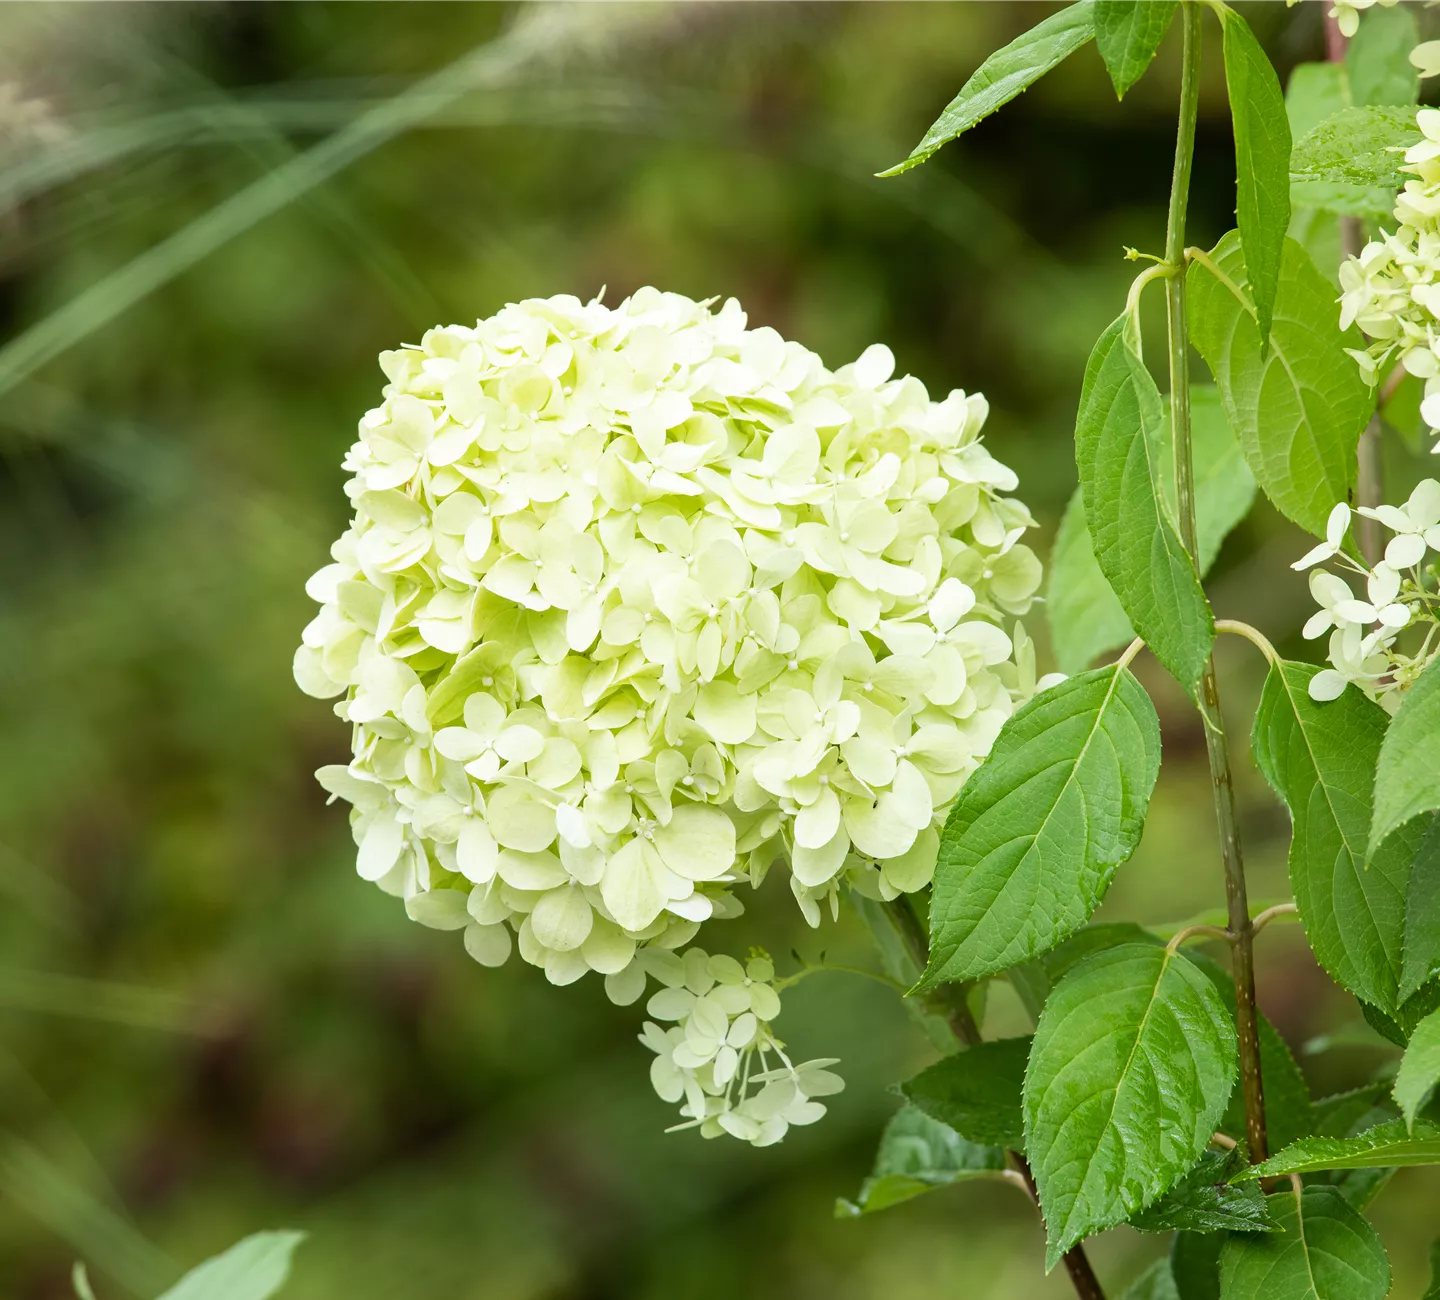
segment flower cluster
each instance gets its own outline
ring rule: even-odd
[[[1351,519],[1350,508],[1341,502],[1328,519],[1327,538],[1292,566],[1301,570],[1331,560],[1365,580],[1365,598],[1358,597],[1347,581],[1324,569],[1313,569],[1309,587],[1320,608],[1304,626],[1304,637],[1314,639],[1329,633],[1328,657],[1331,666],[1311,679],[1310,694],[1317,700],[1335,699],[1351,682],[1393,714],[1405,692],[1440,650],[1435,638],[1440,626],[1440,606],[1435,593],[1435,568],[1425,562],[1431,550],[1440,553],[1440,482],[1426,479],[1417,486],[1404,506],[1361,507],[1359,512],[1380,522],[1393,533],[1381,561],[1370,569],[1342,550]],[[1413,629],[1404,646],[1399,645],[1407,629]]]
[[[1367,348],[1350,350],[1368,384],[1376,384],[1383,369],[1394,363],[1426,383],[1421,415],[1433,432],[1440,432],[1440,110],[1420,108],[1416,117],[1423,139],[1406,150],[1404,171],[1414,174],[1398,196],[1394,212],[1397,230],[1368,243],[1358,256],[1345,260],[1340,269],[1342,330],[1355,323],[1371,339]],[[1427,56],[1423,70],[1440,72],[1440,60]],[[1421,46],[1415,52],[1417,58],[1429,48]]]
[[[355,518],[306,589],[322,606],[294,660],[297,682],[352,725],[353,761],[318,773],[324,787],[350,803],[359,874],[402,898],[414,920],[460,931],[477,961],[499,965],[513,949],[561,985],[594,970],[617,980],[643,949],[681,949],[705,920],[741,911],[734,889],[785,862],[796,899],[813,925],[844,883],[886,899],[929,883],[943,815],[1013,709],[1036,688],[1033,653],[1018,623],[1040,583],[1040,563],[1021,539],[1034,520],[1008,493],[1017,480],[979,441],[986,402],[958,391],[935,403],[915,378],[892,378],[893,356],[878,344],[838,372],[770,328],[749,329],[737,302],[719,308],[645,288],[614,309],[564,296],[513,304],[473,327],[447,326],[380,358],[388,383],[345,460]]]
[[[826,1068],[836,1061],[821,1059],[793,1065],[770,1024],[781,1008],[772,963],[762,954],[753,954],[744,966],[736,959],[691,948],[682,957],[662,950],[649,949],[631,969],[647,972],[664,986],[649,999],[646,1010],[654,1019],[646,1022],[639,1040],[657,1055],[651,1066],[651,1082],[662,1101],[683,1103],[679,1111],[686,1120],[674,1128],[698,1127],[705,1138],[727,1134],[761,1147],[781,1141],[790,1126],[811,1124],[827,1113],[824,1104],[815,1099],[842,1091],[844,1082]],[[643,974],[634,981],[636,998],[644,984]]]

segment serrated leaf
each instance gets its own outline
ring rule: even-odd
[[[1425,812],[1440,809],[1440,661],[1430,663],[1405,694],[1380,746],[1374,794],[1374,813],[1368,842],[1372,853],[1396,827]]]
[[[1402,1112],[1407,1125],[1413,1129],[1416,1113],[1426,1102],[1440,1082],[1440,1012],[1434,1012],[1421,1021],[1412,1034],[1394,1082],[1393,1095]]]
[[[1292,1144],[1260,1164],[1247,1167],[1234,1176],[1233,1182],[1241,1182],[1293,1173],[1307,1173],[1330,1170],[1390,1168],[1440,1164],[1440,1125],[1418,1122],[1412,1132],[1403,1120],[1393,1120],[1347,1138],[1310,1137]]]
[[[1290,164],[1290,177],[1297,182],[1322,182],[1382,190],[1389,194],[1402,186],[1408,177],[1398,169],[1403,163],[1403,154],[1389,151],[1392,146],[1411,146],[1422,138],[1412,109],[1370,106],[1357,106],[1344,109],[1321,122],[1295,144]]]
[[[981,1146],[965,1140],[944,1125],[906,1104],[889,1120],[882,1134],[871,1176],[864,1181],[855,1202],[837,1198],[834,1215],[838,1218],[854,1217],[891,1207],[932,1190],[961,1181],[1003,1175],[1006,1154],[998,1148]]]
[[[954,1131],[966,1140],[984,1145],[1023,1150],[1024,1135],[1022,1101],[1023,1078],[1031,1040],[1026,1037],[987,1041],[943,1059],[900,1085],[900,1092],[910,1104]]]
[[[1394,834],[1374,857],[1365,857],[1375,766],[1387,716],[1357,690],[1347,689],[1338,699],[1320,704],[1310,697],[1308,688],[1317,668],[1284,661],[1269,671],[1254,723],[1252,742],[1256,764],[1290,810],[1293,827],[1289,856],[1290,879],[1300,917],[1318,960],[1341,985],[1388,1013],[1407,997],[1406,946],[1409,878],[1421,837],[1409,826]]]
[[[1383,1246],[1373,1228],[1331,1187],[1308,1187],[1299,1198],[1288,1188],[1270,1196],[1273,1216],[1283,1229],[1281,1234],[1231,1236],[1225,1240],[1221,1253],[1221,1294],[1225,1300],[1384,1300],[1390,1286],[1390,1270]]]
[[[1239,237],[1230,231],[1209,254],[1219,278],[1198,258],[1192,263],[1186,283],[1191,338],[1214,374],[1229,423],[1261,488],[1286,516],[1320,537],[1333,504],[1350,498],[1355,485],[1357,443],[1373,409],[1373,395],[1344,349],[1363,345],[1354,328],[1342,334],[1336,327],[1335,291],[1295,241],[1286,241],[1269,354],[1262,357]]]
[[[1087,364],[1076,424],[1076,457],[1087,525],[1098,564],[1139,637],[1192,695],[1214,638],[1213,618],[1194,565],[1162,503],[1162,403],[1154,381],[1135,352],[1131,336],[1133,321],[1127,312],[1103,332]]]
[[[1314,1101],[1315,1135],[1326,1137],[1347,1137],[1364,1128],[1375,1126],[1361,1122],[1389,1095],[1391,1084],[1385,1080],[1379,1080]],[[1277,1147],[1290,1145],[1276,1142]]]
[[[307,1234],[297,1231],[268,1231],[254,1234],[193,1269],[163,1295],[159,1300],[266,1300],[277,1293],[288,1279],[293,1253]]]
[[[1420,77],[1409,56],[1419,41],[1417,26],[1411,10],[1404,6],[1372,9],[1363,17],[1355,36],[1348,41],[1344,65],[1353,102],[1358,105],[1393,106],[1413,105],[1418,101]]]
[[[1233,9],[1222,10],[1225,72],[1236,146],[1237,180],[1237,222],[1249,270],[1262,352],[1267,350],[1290,217],[1290,135],[1283,94],[1272,64],[1247,24]]]
[[[994,973],[1043,953],[1082,926],[1104,896],[1116,867],[1130,856],[1138,842],[1159,766],[1159,726],[1152,702],[1129,669],[1112,666],[1073,677],[1037,695],[1005,722],[984,765],[964,785],[942,833],[930,908],[931,960],[918,987]]]
[[[1178,0],[1097,0],[1094,12],[1094,27],[1097,46],[1119,98],[1141,77],[1151,62],[1170,25],[1178,5]]]
[[[1321,181],[1297,180],[1294,174],[1294,152],[1292,148],[1291,187],[1292,220],[1289,234],[1307,248],[1315,263],[1333,280],[1328,268],[1339,265],[1342,255],[1336,214],[1387,217],[1394,203],[1394,191]],[[1302,63],[1292,71],[1286,91],[1286,107],[1292,140],[1298,142],[1317,125],[1352,105],[1349,81],[1344,63]],[[1325,250],[1323,256],[1316,252],[1322,242]]]
[[[1125,1220],[1150,1205],[1193,1166],[1207,1146],[1233,1086],[1237,1065],[1235,1032],[1231,1019],[1209,979],[1183,955],[1136,943],[1097,954],[1073,969],[1051,994],[1037,1028],[1024,1086],[1026,1144],[1048,1230],[1047,1269],[1082,1237]]]
[[[885,177],[901,174],[931,157],[938,149],[1016,97],[1094,37],[1093,0],[1080,0],[1041,22],[987,58],[965,84],[905,161],[879,174]]]
[[[1383,1012],[1371,1004],[1361,1000],[1360,1005],[1365,1022],[1383,1038],[1401,1049],[1406,1047],[1416,1027],[1427,1015],[1440,1008],[1440,978],[1425,983],[1392,1014]]]
[[[1245,1232],[1265,1232],[1277,1230],[1268,1213],[1264,1197],[1256,1186],[1228,1186],[1228,1179],[1244,1162],[1236,1149],[1228,1152],[1207,1151],[1190,1171],[1155,1203],[1129,1220],[1130,1225],[1143,1232],[1187,1231],[1202,1232],[1234,1231]]]
[[[1051,558],[1046,605],[1059,668],[1067,674],[1082,671],[1097,655],[1126,645],[1135,635],[1121,605],[1097,564],[1085,522],[1082,492],[1077,488],[1063,516]],[[1227,535],[1249,513],[1257,487],[1221,405],[1218,390],[1212,385],[1191,386],[1192,457],[1194,473],[1200,574],[1207,573]],[[1160,488],[1173,519],[1175,507],[1172,424],[1167,394],[1159,473]]]

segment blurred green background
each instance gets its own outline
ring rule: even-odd
[[[614,1009],[593,981],[557,991],[521,962],[489,972],[355,877],[348,829],[309,774],[346,756],[346,729],[291,684],[290,656],[312,608],[301,589],[347,518],[339,460],[380,387],[376,352],[523,296],[661,288],[740,298],[751,315],[842,364],[878,338],[933,391],[983,389],[992,403],[989,445],[1014,468],[1049,540],[1074,481],[1070,430],[1084,359],[1134,274],[1121,248],[1159,249],[1171,160],[1178,30],[1122,106],[1090,49],[922,170],[880,182],[987,52],[1047,12],[1035,4],[349,4],[0,4],[0,434],[0,1295],[26,1300],[68,1296],[71,1260],[87,1259],[101,1297],[151,1296],[193,1262],[266,1225],[308,1228],[288,1296],[548,1300],[742,1297],[843,1300],[1065,1296],[1064,1272],[1043,1279],[1041,1231],[1019,1193],[990,1183],[948,1189],[863,1220],[834,1221],[833,1198],[854,1195],[895,1100],[886,1087],[930,1059],[926,1042],[888,991],[841,975],[812,978],[789,995],[783,1027],[801,1055],[838,1055],[848,1086],[825,1121],[768,1151],[662,1131],[673,1115],[649,1090],[636,1008]],[[1172,684],[1145,667],[1164,714],[1166,763],[1141,852],[1121,873],[1101,915],[1162,924],[1222,902],[1201,733]],[[1310,959],[1296,927],[1275,925],[1260,941],[1261,1003],[1295,1047],[1317,1095],[1364,1081],[1396,1055],[1358,1029],[1324,1052],[1312,1039],[1359,1016]],[[1251,620],[1294,652],[1310,597],[1288,564],[1307,544],[1263,504],[1225,547],[1213,589],[1218,613]],[[714,945],[871,960],[855,922],[808,932],[778,876]],[[1395,1263],[1397,1297],[1420,1295],[1428,1238],[1440,1224],[1440,1170],[1405,1170],[1372,1208]],[[1190,241],[1209,245],[1233,222],[1233,159],[1217,48],[1208,56]],[[1286,818],[1242,756],[1239,779],[1256,898],[1283,899]],[[1281,67],[1323,56],[1322,3],[1247,10]],[[1122,1228],[1091,1247],[1113,1295],[1165,1245]],[[1232,726],[1242,740],[1260,680],[1254,655],[1222,646]],[[1389,453],[1394,498],[1428,467],[1398,444]],[[1019,1008],[1003,986],[991,997],[990,1030],[1018,1032]]]

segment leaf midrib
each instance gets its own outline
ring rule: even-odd
[[[1101,731],[1106,712],[1115,694],[1122,675],[1129,675],[1129,669],[1116,665],[1112,673],[1110,682],[1095,714],[1095,720],[1072,764],[1069,772],[1038,827],[1028,836],[1030,847],[1026,849],[1027,854],[1044,832],[1071,785],[1098,732]],[[959,954],[962,947],[972,939],[977,929],[977,924],[963,942],[956,944],[955,949],[941,969],[949,966]],[[1017,835],[1004,842],[1005,846],[1027,839],[1026,835]],[[1082,793],[1081,806],[1086,805]]]

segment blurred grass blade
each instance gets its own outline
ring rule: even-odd
[[[186,998],[166,990],[39,971],[0,969],[0,1008],[107,1022],[139,1028],[201,1033],[201,1020],[196,1005]]]
[[[387,141],[416,125],[472,88],[495,83],[553,44],[554,24],[543,17],[515,25],[505,36],[474,50],[394,98],[383,102],[343,129],[236,193],[178,232],[88,288],[0,350],[0,393],[7,391],[45,364],[246,230]]]
[[[0,1189],[82,1256],[126,1290],[138,1296],[156,1295],[178,1272],[174,1264],[127,1221],[97,1199],[45,1153],[15,1135],[0,1137]]]

